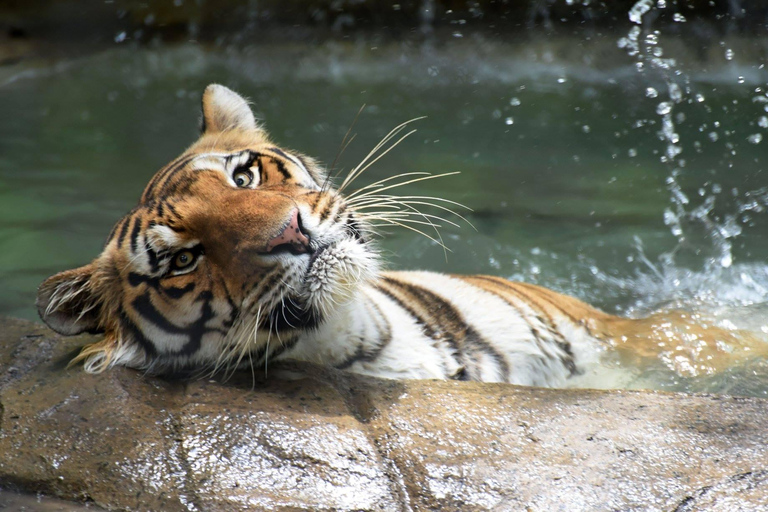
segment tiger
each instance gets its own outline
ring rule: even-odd
[[[201,137],[151,178],[135,207],[114,225],[101,252],[91,263],[50,276],[39,286],[36,303],[40,318],[61,335],[99,334],[98,340],[83,347],[75,359],[91,374],[119,365],[156,373],[194,369],[214,372],[282,361],[302,361],[380,378],[465,380],[551,387],[568,386],[594,371],[604,353],[615,352],[623,362],[664,354],[672,361],[685,360],[688,368],[702,367],[719,348],[712,340],[675,350],[660,331],[670,331],[665,322],[629,319],[608,314],[573,297],[540,286],[487,275],[457,275],[431,272],[387,270],[376,244],[375,219],[405,220],[415,206],[382,193],[389,188],[387,179],[347,195],[346,188],[359,172],[336,188],[327,170],[316,159],[274,144],[243,96],[222,85],[210,84],[202,95]],[[731,335],[729,355],[756,355],[755,344],[744,344]],[[401,217],[376,213],[376,204],[400,207]],[[693,335],[704,341],[708,333],[701,330]],[[687,323],[679,334],[692,335]]]

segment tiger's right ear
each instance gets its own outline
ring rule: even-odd
[[[44,281],[38,289],[36,304],[41,319],[56,332],[66,335],[73,335],[85,332],[95,333],[99,331],[99,325],[100,307],[98,299],[93,294],[91,283],[94,266],[93,263],[81,267],[59,273]]]
[[[241,96],[223,85],[212,84],[205,88],[202,100],[202,110],[203,114],[202,129],[203,134],[235,130],[251,131],[259,129],[259,127],[247,101]]]

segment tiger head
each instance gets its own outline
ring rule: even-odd
[[[203,125],[201,138],[176,159],[157,172],[146,187],[137,206],[116,223],[100,255],[88,265],[54,275],[43,282],[38,291],[37,306],[42,320],[59,334],[104,333],[103,340],[84,348],[77,359],[85,361],[86,371],[99,372],[117,364],[154,370],[217,366],[223,362],[267,360],[302,332],[315,328],[352,300],[360,286],[377,275],[378,258],[369,241],[369,227],[339,192],[333,190],[319,165],[311,159],[276,146],[257,122],[247,102],[232,90],[216,84],[207,87],[202,99]]]

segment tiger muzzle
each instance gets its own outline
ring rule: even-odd
[[[278,235],[269,240],[266,247],[266,252],[271,253],[282,249],[286,249],[292,252],[299,253],[306,253],[311,252],[309,235],[304,231],[298,209],[296,208],[291,212],[289,220]]]

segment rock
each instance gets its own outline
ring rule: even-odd
[[[386,381],[310,366],[290,367],[306,377],[294,380],[239,373],[227,381],[163,379],[120,368],[95,376],[66,364],[87,337],[61,338],[40,326],[21,320],[4,319],[0,323],[0,478],[3,487],[122,510],[522,510],[664,509],[669,510],[751,510],[768,507],[767,401],[763,399],[621,391],[555,390],[460,382]]]

